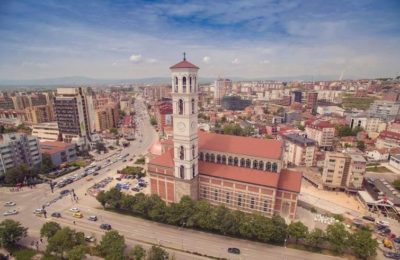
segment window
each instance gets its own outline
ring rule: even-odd
[[[222,155],[222,164],[226,164],[226,156],[224,155]]]
[[[210,161],[210,156],[207,152],[205,156],[205,161],[208,162]]]
[[[228,192],[226,192],[226,196],[225,201],[226,203],[230,203],[230,193]]]
[[[258,167],[258,162],[259,161],[255,160],[253,162],[253,169],[257,169]]]
[[[181,146],[180,147],[179,155],[180,154],[179,156],[180,160],[184,160],[184,148],[185,147]]]
[[[193,81],[194,89],[195,93],[197,91],[196,86],[196,77],[193,77]]]
[[[186,93],[186,77],[183,77],[182,79],[182,83],[183,93]]]
[[[234,166],[238,166],[238,159],[236,156],[234,159]]]
[[[262,161],[260,161],[258,166],[259,170],[263,170],[264,168],[264,162]]]
[[[217,163],[220,164],[221,162],[221,155],[218,154],[217,157]]]
[[[240,167],[245,167],[245,160],[246,159],[242,158],[240,160]]]
[[[175,89],[174,92],[177,93],[178,91],[178,77],[175,77],[175,87],[174,85]]]
[[[195,166],[193,163],[192,170],[192,178],[194,178],[196,174]]]
[[[200,152],[199,155],[199,160],[202,161],[204,160],[204,156],[203,152]]]
[[[239,193],[238,198],[237,204],[239,207],[242,206],[242,195],[240,194]]]
[[[217,201],[218,201],[218,190],[215,189],[214,192],[214,200]]]
[[[184,179],[184,167],[182,164],[180,167],[180,178],[183,179]]]
[[[277,163],[273,163],[272,166],[272,172],[277,172]]]
[[[190,93],[191,91],[192,93],[192,77],[189,77]]]
[[[233,165],[233,160],[232,156],[229,156],[228,159],[228,165]]]
[[[251,161],[252,160],[248,159],[246,161],[246,168],[251,168]]]
[[[271,162],[267,162],[266,165],[265,171],[266,170],[267,171],[271,171]]]
[[[207,197],[207,189],[208,188],[204,187],[202,189],[202,197],[205,198]]]
[[[181,99],[179,99],[178,104],[178,110],[180,115],[184,114],[183,113],[184,107],[183,100]]]
[[[263,210],[265,213],[268,209],[268,201],[266,200],[264,200],[263,205]]]
[[[195,114],[195,100],[193,99],[191,100],[192,110],[192,114]]]
[[[253,209],[254,209],[255,202],[255,198],[253,196],[250,201],[250,208]]]
[[[195,145],[192,145],[192,157],[195,158]]]
[[[214,164],[215,160],[215,155],[213,154],[211,154],[211,162],[213,162]]]

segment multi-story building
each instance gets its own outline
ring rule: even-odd
[[[164,133],[165,128],[166,129],[172,129],[172,123],[173,125],[172,118],[172,100],[170,99],[162,99],[164,100],[158,102],[155,107],[155,115],[157,122],[158,129],[159,129],[161,133]]]
[[[325,159],[323,171],[322,176],[322,180],[324,188],[336,190],[337,189],[342,190],[353,191],[361,189],[366,167],[366,161],[364,157],[359,154],[355,153],[351,153],[345,152],[341,153],[337,152],[327,152],[325,155]]]
[[[307,108],[311,109],[315,109],[317,108],[318,96],[318,92],[307,92],[306,94],[306,98],[305,103]]]
[[[32,94],[30,97],[30,106],[44,106],[49,104],[48,102],[47,95],[45,95],[41,93],[35,93],[37,94]]]
[[[279,214],[289,219],[294,219],[296,212],[298,196],[300,192],[302,173],[282,169],[282,142],[277,140],[257,139],[253,138],[209,133],[198,131],[197,121],[198,117],[197,96],[198,89],[197,72],[199,68],[184,59],[184,60],[170,68],[172,72],[173,100],[173,139],[166,149],[161,149],[161,154],[151,158],[147,166],[150,177],[150,189],[152,194],[156,194],[169,203],[178,202],[184,196],[188,196],[195,200],[202,199],[216,205],[224,205],[229,208],[249,212],[256,212],[268,216]]]
[[[305,129],[308,138],[309,138],[316,141],[319,147],[323,148],[327,150],[332,148],[334,139],[335,131],[335,129],[333,125],[326,121],[315,121],[311,123],[307,123]]]
[[[243,99],[239,96],[232,95],[230,96],[225,96],[222,98],[221,105],[224,109],[231,110],[244,110],[246,107],[251,105],[251,100],[245,99]]]
[[[32,136],[36,136],[41,142],[44,141],[55,141],[59,140],[60,134],[57,122],[45,122],[47,123],[42,123],[33,125],[32,128]]]
[[[303,166],[310,167],[315,166],[316,160],[315,162],[315,157],[317,149],[315,141],[306,137],[298,134],[286,134],[282,136],[285,146],[284,153],[284,161],[285,165],[290,166]]]
[[[302,103],[302,91],[300,90],[295,90],[291,92],[291,98],[292,96],[291,101],[293,102]]]
[[[106,105],[102,106],[102,108],[96,110],[95,113],[95,129],[97,132],[101,132],[105,130],[107,130],[111,128],[117,127],[117,125],[119,117],[119,111],[118,104],[116,103],[109,103]]]
[[[214,98],[215,104],[219,104],[218,105],[221,103],[221,99],[225,96],[227,92],[232,86],[232,81],[228,79],[226,79],[218,78],[214,83]]]
[[[14,104],[12,98],[9,97],[7,93],[2,93],[2,96],[0,96],[0,109],[15,109]]]
[[[32,124],[37,124],[54,121],[55,119],[53,111],[53,107],[50,105],[39,105],[41,106],[36,106],[25,108],[25,111],[27,119],[27,123]]]
[[[371,117],[364,115],[359,115],[357,116],[351,117],[350,122],[350,127],[353,129],[357,127],[361,127],[362,128],[367,132],[377,132],[377,133],[381,132],[385,130],[387,125],[385,121],[381,118],[377,117]]]
[[[371,117],[377,117],[381,118],[385,120],[390,120],[395,118],[398,116],[400,108],[400,101],[395,101],[379,100],[375,100],[370,106],[368,112]]]
[[[62,163],[66,163],[74,161],[77,159],[76,149],[76,145],[74,144],[55,141],[46,141],[40,143],[40,149],[42,154],[46,154],[49,155],[54,166],[58,166],[62,164]]]
[[[396,132],[386,131],[382,131],[379,135],[377,139],[375,144],[376,148],[380,149],[385,148],[395,148],[400,147],[400,133]]]
[[[69,142],[73,139],[78,139],[82,138],[85,142],[90,139],[90,135],[95,127],[95,121],[92,97],[86,93],[84,89],[80,87],[76,88],[57,88],[57,94],[54,100],[54,106],[56,118],[58,124],[59,130],[62,135],[64,141]]]
[[[30,101],[28,96],[24,95],[18,95],[11,97],[11,98],[13,102],[14,108],[14,109],[19,110],[23,110],[28,107],[30,106]]]
[[[4,134],[3,139],[0,144],[0,175],[4,174],[9,170],[18,166],[22,165],[26,165],[29,167],[35,167],[41,164],[42,157],[39,148],[39,142],[37,138],[33,136],[29,136],[25,134],[14,133],[10,134]]]

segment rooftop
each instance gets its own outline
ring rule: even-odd
[[[170,67],[170,69],[188,68],[198,69],[200,68],[195,65],[187,61],[185,57],[182,61]]]
[[[304,136],[297,134],[285,134],[284,133],[283,138],[297,144],[299,144],[303,146],[312,146],[316,144],[316,143],[314,140],[310,139],[305,136]]]

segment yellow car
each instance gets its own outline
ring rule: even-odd
[[[72,216],[76,218],[83,218],[83,217],[82,213],[78,212],[75,212],[75,214],[74,212]]]

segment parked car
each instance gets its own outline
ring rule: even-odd
[[[240,254],[240,249],[236,248],[228,248],[228,252],[234,254]]]
[[[76,218],[83,218],[83,217],[82,213],[78,212],[74,212],[72,216]]]
[[[88,220],[93,221],[97,221],[97,217],[98,216],[92,215],[88,217]]]
[[[60,193],[60,195],[66,195],[71,191],[67,190],[62,190]]]
[[[400,255],[399,253],[385,252],[384,251],[384,256],[388,258],[396,259],[400,259]]]
[[[99,173],[100,172],[95,172],[94,171],[93,176],[97,176]]]
[[[365,220],[372,222],[375,222],[375,218],[374,218],[371,216],[363,216],[362,218]]]
[[[4,216],[14,215],[18,214],[18,211],[14,209],[13,210],[9,210],[3,213]]]
[[[55,212],[51,214],[51,217],[60,218],[61,216],[61,214],[59,212]]]
[[[75,207],[74,207],[69,210],[76,213],[81,211],[78,209],[80,208]]]
[[[389,222],[381,220],[376,220],[376,224],[378,225],[387,226],[388,227],[389,226]]]
[[[101,229],[106,230],[111,230],[111,225],[109,224],[101,224],[100,227]]]
[[[14,202],[8,201],[10,202],[7,202],[3,205],[6,206],[14,206],[17,204]]]
[[[95,238],[93,236],[87,235],[89,236],[85,236],[85,241],[90,242],[95,242]]]
[[[397,237],[392,240],[396,243],[400,243],[400,237]]]

